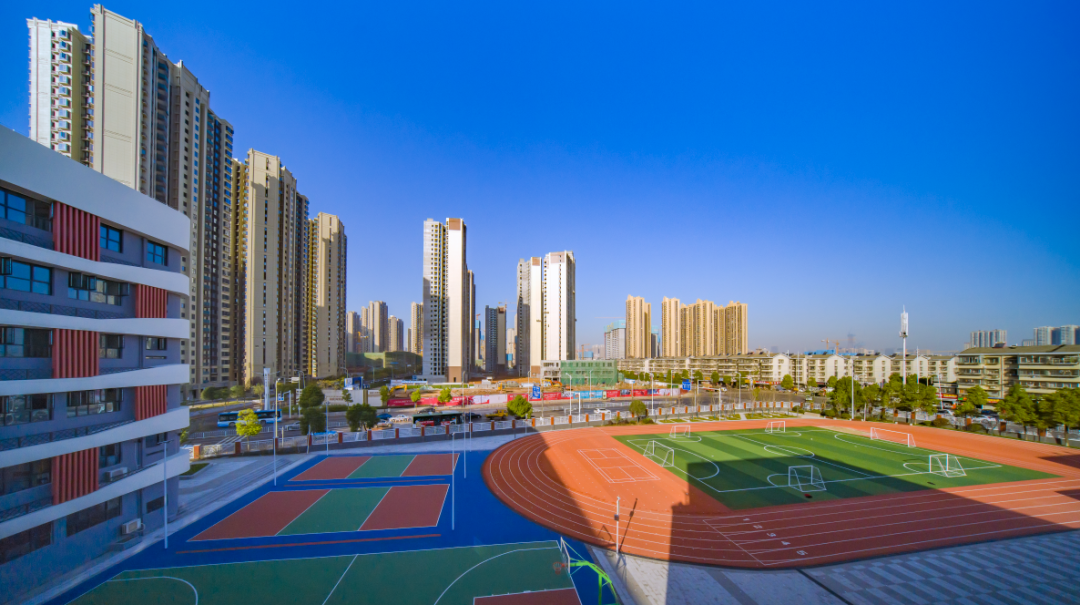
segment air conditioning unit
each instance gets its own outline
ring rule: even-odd
[[[106,472],[106,479],[111,482],[119,479],[123,477],[127,472],[126,467],[121,467],[119,468],[113,469]]]
[[[141,519],[135,519],[125,523],[121,527],[121,535],[128,535],[136,532],[141,530],[143,526]]]

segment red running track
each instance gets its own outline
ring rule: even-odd
[[[660,559],[750,568],[774,568],[822,564],[1003,538],[1080,528],[1080,456],[1065,448],[923,427],[905,427],[921,446],[940,451],[1053,473],[1059,478],[906,493],[733,511],[671,473],[657,473],[657,480],[610,482],[577,451],[616,448],[630,459],[649,464],[637,452],[613,439],[611,435],[667,433],[668,426],[655,426],[588,428],[540,433],[505,444],[490,455],[484,465],[485,481],[496,496],[521,514],[564,535],[607,548],[615,548],[615,500],[621,497],[621,516],[618,538],[622,552]],[[726,430],[764,428],[767,422],[695,423],[695,430]],[[787,420],[788,426],[818,426],[845,429],[868,425],[824,420]]]

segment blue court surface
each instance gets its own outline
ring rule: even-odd
[[[483,481],[481,467],[489,452],[471,452],[454,465],[454,475],[357,478],[355,473],[342,472],[343,479],[289,481],[327,459],[318,455],[278,478],[277,487],[270,482],[170,536],[169,550],[158,543],[50,602],[54,604],[150,605],[235,603],[241,600],[262,605],[352,603],[459,604],[526,602],[525,595],[543,591],[552,603],[598,603],[598,578],[589,568],[559,569],[565,555],[559,535],[518,515],[495,498]],[[577,559],[593,560],[584,544],[566,539],[565,545]],[[401,456],[366,455],[373,467],[398,465]],[[604,588],[603,603],[615,603],[615,596]],[[349,461],[333,462],[348,471]]]

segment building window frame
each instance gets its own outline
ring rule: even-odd
[[[168,262],[168,247],[148,240],[146,249],[147,253],[147,261],[160,265],[167,266]]]
[[[119,253],[123,253],[123,231],[101,223],[100,228],[100,246],[102,250],[110,250]]]
[[[19,358],[52,358],[52,330],[27,328],[8,326],[0,326],[0,357]]]
[[[40,460],[11,466],[0,469],[0,495],[9,495],[51,483],[51,457]]]
[[[107,521],[122,516],[122,497],[118,497],[70,514],[66,518],[66,536],[70,537],[83,531],[90,529]]]
[[[52,394],[31,394],[29,395],[16,395],[0,397],[0,414],[2,414],[2,426],[8,426],[48,421],[52,420]]]
[[[109,334],[101,333],[99,336],[99,357],[102,359],[121,359],[123,356],[123,351],[125,343],[125,336],[121,334]]]

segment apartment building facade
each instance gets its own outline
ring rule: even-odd
[[[604,358],[610,360],[620,360],[626,358],[626,333],[625,320],[618,320],[607,325],[605,329]]]
[[[651,326],[651,304],[644,301],[644,298],[628,295],[626,303],[626,324],[625,357],[636,358],[652,357]]]
[[[471,341],[473,336],[471,280],[467,266],[467,228],[463,219],[449,217],[444,224],[429,218],[424,222],[424,254],[422,300],[424,312],[424,342],[423,375],[432,380],[467,381],[476,355]]]
[[[972,348],[962,351],[957,358],[957,381],[958,393],[962,396],[976,386],[982,387],[991,398],[999,399],[1005,396],[1011,386],[1018,383],[1031,395],[1045,395],[1064,388],[1080,388],[1080,345],[1045,345],[1028,347],[1018,346],[983,348]]]
[[[543,360],[573,360],[576,355],[576,263],[573,251],[566,251],[548,253],[544,259],[543,306],[543,337],[544,343]]]
[[[179,449],[179,433],[188,426],[188,409],[181,406],[181,385],[188,381],[188,366],[181,361],[180,342],[189,336],[189,321],[180,317],[182,303],[189,294],[189,278],[180,270],[190,242],[190,221],[182,213],[0,126],[0,309],[0,582],[7,598],[18,595],[164,523],[164,514],[175,514],[178,501],[178,476],[189,468],[188,455]]]
[[[422,330],[424,313],[423,312],[423,304],[414,302],[410,304],[410,326],[408,334],[408,351],[418,355],[423,355],[423,345]]]
[[[308,225],[309,240],[307,298],[309,303],[305,319],[308,356],[306,374],[317,379],[345,374],[346,356],[346,267],[347,251],[347,239],[344,226],[337,216],[320,212]]]
[[[94,119],[88,87],[95,68],[91,38],[83,34],[77,25],[33,18],[27,20],[30,42],[30,139],[84,164],[89,164],[92,141],[87,135]]]

